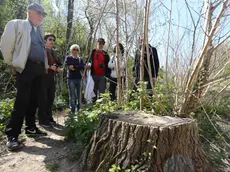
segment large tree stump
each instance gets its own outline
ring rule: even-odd
[[[113,164],[120,167],[124,171],[133,167],[135,172],[161,172],[165,171],[178,172],[188,172],[192,171],[201,172],[212,171],[204,154],[200,145],[198,131],[196,123],[193,119],[164,116],[156,116],[149,114],[138,112],[118,112],[110,114],[104,115],[100,117],[100,123],[93,135],[87,149],[83,152],[81,159],[81,171],[106,172],[110,169]]]

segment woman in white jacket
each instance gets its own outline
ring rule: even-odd
[[[111,58],[108,64],[108,66],[111,70],[110,79],[110,86],[109,90],[111,99],[112,101],[116,100],[116,95],[117,79],[116,64],[117,59],[116,54],[116,46],[117,45],[113,46],[113,50],[114,54]],[[124,55],[124,48],[122,44],[120,42],[119,44],[119,50],[118,54],[119,52],[120,62],[120,68],[119,68],[121,79],[121,81],[124,76],[125,74],[125,63],[123,55]]]

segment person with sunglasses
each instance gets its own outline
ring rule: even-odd
[[[10,117],[6,124],[5,133],[7,136],[7,141],[6,145],[9,151],[13,151],[21,149],[23,146],[22,142],[18,141],[18,137],[21,132],[22,127],[24,118],[25,118],[26,124],[25,133],[28,135],[47,135],[47,133],[41,130],[36,126],[35,121],[35,116],[37,107],[37,103],[39,98],[38,94],[43,94],[42,89],[43,79],[45,74],[48,67],[45,51],[45,47],[43,39],[41,34],[41,30],[40,26],[46,14],[43,7],[37,3],[33,3],[28,6],[27,11],[27,19],[25,20],[18,19],[9,21],[6,25],[4,32],[2,36],[0,45],[4,60],[13,70],[16,74],[16,83],[17,93],[12,112]]]
[[[45,78],[44,79],[45,81],[43,86],[44,92],[44,98],[40,101],[46,101],[46,103],[43,103],[38,109],[38,113],[39,125],[43,127],[51,127],[56,124],[56,123],[53,118],[52,112],[52,108],[55,96],[56,87],[55,78],[55,74],[60,72],[61,63],[57,57],[57,55],[54,49],[53,49],[56,38],[53,34],[49,33],[48,33],[46,34],[45,34],[44,38],[46,50],[46,55],[48,62],[49,67],[48,69],[48,73],[44,76]]]
[[[66,59],[65,63],[67,66],[67,82],[69,91],[70,101],[70,109],[72,113],[75,113],[75,110],[79,111],[80,107],[81,82],[82,78],[82,74],[85,67],[85,65],[82,58],[79,55],[80,49],[79,45],[75,44],[74,44],[70,47],[70,51],[71,55],[66,57]]]

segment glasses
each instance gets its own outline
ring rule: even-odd
[[[45,17],[46,17],[46,14],[44,12],[36,11],[35,12],[39,15]]]
[[[80,51],[77,49],[73,49],[73,51]]]
[[[55,41],[55,39],[50,38],[47,40],[52,41],[56,42]]]

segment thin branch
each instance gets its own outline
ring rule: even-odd
[[[220,42],[215,46],[212,48],[215,50],[222,44],[229,38],[230,38],[230,35],[227,36]]]

